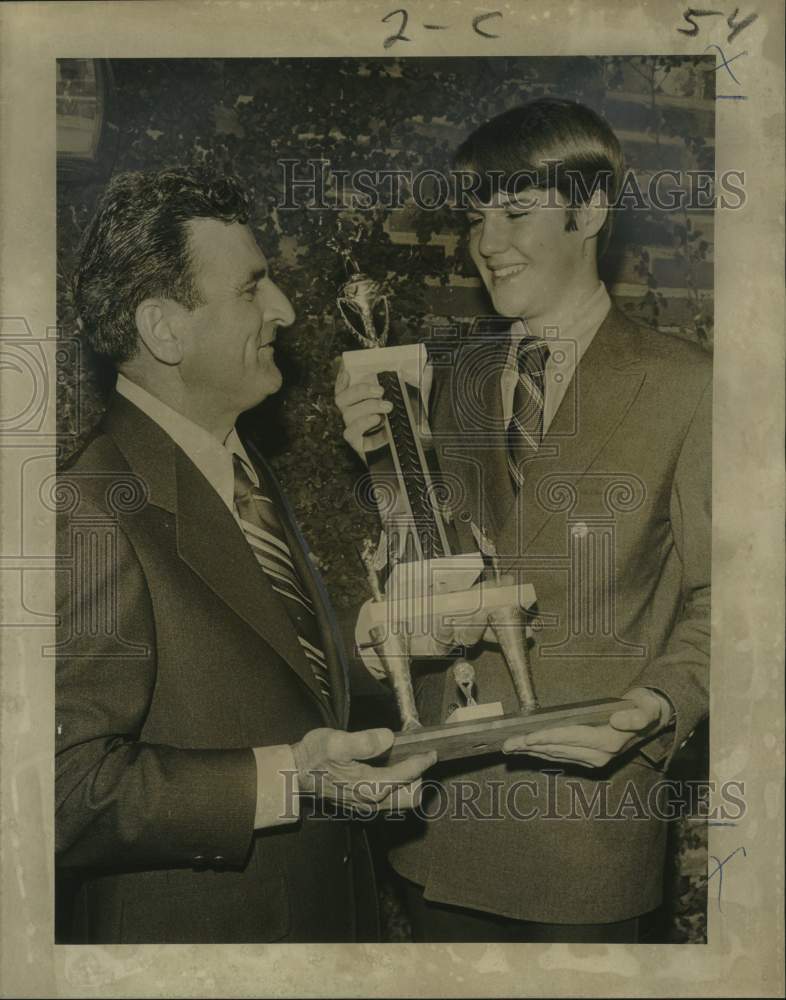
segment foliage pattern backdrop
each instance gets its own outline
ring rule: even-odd
[[[349,609],[367,597],[354,546],[377,531],[375,516],[359,507],[352,490],[360,468],[341,438],[341,424],[332,402],[335,360],[341,351],[354,346],[336,314],[336,291],[343,278],[342,262],[328,244],[341,223],[361,223],[365,232],[357,254],[363,270],[387,282],[391,292],[393,343],[421,340],[432,329],[489,312],[489,306],[470,263],[459,212],[419,210],[412,202],[394,210],[345,211],[337,199],[329,209],[282,208],[283,160],[328,159],[335,170],[448,170],[456,144],[482,121],[525,100],[548,94],[581,100],[604,114],[620,137],[627,162],[643,186],[657,169],[712,170],[714,161],[714,60],[671,57],[528,58],[442,59],[112,60],[114,91],[106,127],[114,144],[114,171],[198,165],[236,173],[253,189],[256,209],[253,225],[275,278],[290,297],[298,317],[294,326],[278,338],[277,353],[286,383],[280,394],[244,417],[245,428],[272,457],[338,608]],[[602,274],[618,303],[635,318],[710,347],[712,339],[713,216],[711,210],[661,211],[650,208],[620,212]],[[80,342],[69,290],[77,242],[106,179],[79,182],[64,176],[57,188],[59,326],[64,348],[58,382],[58,407],[63,459],[78,449],[101,416],[106,381]],[[706,890],[705,826],[687,823],[680,828],[675,857],[672,941],[703,940]],[[703,750],[696,740],[683,765],[689,771]]]

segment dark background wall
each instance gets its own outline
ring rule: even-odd
[[[271,454],[341,607],[365,597],[352,544],[376,529],[374,519],[349,502],[356,467],[344,444],[331,400],[335,357],[355,345],[337,318],[335,295],[343,275],[341,260],[327,244],[340,223],[359,220],[367,231],[358,253],[361,267],[390,284],[394,342],[417,340],[433,326],[491,311],[467,254],[460,213],[405,208],[350,214],[334,210],[281,209],[283,173],[279,159],[327,158],[335,169],[448,169],[455,145],[480,122],[527,99],[551,93],[584,101],[605,115],[620,136],[627,162],[644,188],[654,170],[713,168],[714,59],[601,58],[230,60],[113,60],[115,93],[107,126],[115,141],[114,171],[203,164],[235,172],[255,190],[257,237],[298,314],[296,325],[279,339],[278,355],[287,380],[281,394],[245,420],[248,428]],[[637,318],[709,345],[712,335],[712,212],[629,211],[618,212],[612,244],[603,261],[602,272],[619,304]],[[58,272],[62,276],[59,319],[66,340],[77,334],[67,289],[76,245],[105,180],[84,184],[63,180],[58,189]],[[101,414],[102,392],[91,361],[82,354],[79,363],[62,367],[59,408],[65,455],[73,451]],[[325,511],[330,511],[335,531],[323,531]]]
[[[86,181],[63,175],[57,189],[59,320],[65,351],[58,382],[58,409],[64,459],[78,448],[101,415],[106,379],[80,344],[68,289],[76,245],[110,171],[207,164],[237,174],[254,190],[257,236],[272,265],[273,276],[291,298],[299,319],[276,347],[286,386],[277,396],[243,418],[247,429],[271,456],[321,566],[336,605],[347,609],[367,597],[354,545],[377,531],[375,516],[359,509],[351,492],[359,467],[342,440],[332,401],[335,357],[354,344],[337,317],[335,298],[344,270],[328,243],[340,222],[360,222],[366,231],[357,256],[363,269],[390,284],[394,343],[418,340],[431,328],[491,311],[469,261],[459,212],[424,212],[413,205],[358,213],[275,208],[282,198],[282,159],[329,158],[334,169],[448,170],[456,144],[483,120],[531,98],[551,94],[580,100],[602,113],[614,127],[642,187],[657,169],[712,169],[714,161],[714,58],[668,57],[529,58],[447,59],[112,60],[113,91],[106,128],[111,157],[102,176]],[[617,302],[636,318],[710,347],[712,339],[713,212],[647,210],[618,212],[612,243],[601,270]],[[702,826],[683,825],[679,835],[673,887],[672,940],[700,940],[704,930],[704,869],[706,853]],[[697,744],[682,761],[687,774],[700,766],[702,747]]]

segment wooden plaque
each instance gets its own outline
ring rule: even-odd
[[[566,725],[603,725],[617,711],[635,707],[632,701],[621,699],[598,699],[589,701],[536,709],[525,714],[517,713],[471,721],[449,723],[396,734],[393,745],[386,756],[386,762],[392,763],[417,753],[435,750],[440,761],[499,753],[503,744],[509,737],[532,733],[543,729]]]

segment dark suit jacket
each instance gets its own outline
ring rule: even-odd
[[[58,603],[60,630],[57,670],[56,847],[59,869],[79,873],[73,938],[93,942],[228,942],[373,940],[376,935],[373,881],[364,837],[341,819],[313,818],[255,833],[256,767],[251,747],[292,743],[317,726],[345,727],[349,708],[345,663],[326,596],[283,497],[277,498],[292,552],[315,603],[330,671],[333,705],[326,707],[288,617],[228,510],[191,461],[154,422],[121,396],[115,394],[100,432],[60,480]]]
[[[495,815],[490,782],[501,782],[504,819],[451,819],[449,814],[424,826],[392,855],[396,869],[425,888],[428,898],[534,921],[576,923],[623,920],[654,908],[661,899],[665,826],[651,806],[670,756],[706,713],[710,638],[711,359],[695,345],[636,326],[613,308],[589,347],[535,459],[527,466],[525,484],[517,498],[510,489],[498,374],[507,352],[508,338],[473,339],[460,348],[451,365],[436,371],[431,426],[439,443],[441,468],[462,487],[466,519],[456,519],[461,531],[472,516],[535,587],[540,623],[532,656],[535,685],[544,706],[622,694],[633,685],[650,686],[666,694],[676,709],[676,728],[600,772],[576,768],[559,778],[544,773],[561,767],[522,756],[468,761],[448,772],[479,784],[478,812]],[[475,654],[480,701],[501,700],[507,711],[518,709],[509,677],[497,650],[489,648]],[[444,670],[424,675],[419,694],[423,721],[438,723],[458,697]],[[590,804],[594,795],[607,796],[606,814],[617,818],[584,818],[568,777]]]

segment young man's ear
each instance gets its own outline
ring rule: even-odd
[[[584,238],[586,240],[597,237],[608,217],[609,209],[605,193],[597,189],[587,204],[583,205],[579,211]]]
[[[173,322],[173,314],[169,303],[157,298],[150,298],[142,301],[137,307],[135,314],[136,325],[140,338],[150,353],[160,362],[167,365],[178,365],[182,361],[183,353],[182,346],[176,326]]]

